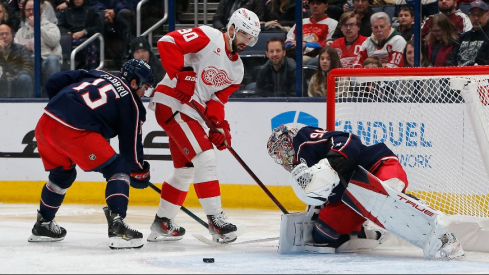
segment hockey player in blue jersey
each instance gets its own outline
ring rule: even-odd
[[[268,153],[275,161],[291,173],[291,184],[297,196],[308,205],[316,205],[321,207],[312,229],[312,238],[315,244],[325,244],[333,248],[339,248],[346,245],[352,235],[361,238],[379,238],[381,234],[367,236],[362,226],[367,219],[344,201],[344,194],[351,177],[359,166],[363,168],[395,192],[404,194],[408,184],[407,175],[398,160],[396,155],[383,143],[367,146],[362,143],[359,137],[351,133],[336,131],[328,131],[315,127],[291,125],[281,125],[273,130],[267,144]],[[431,258],[439,251],[447,258],[456,258],[464,254],[460,244],[452,234],[446,231],[446,227],[438,224],[432,228],[441,234],[430,240],[429,244],[422,247],[426,257]],[[399,226],[394,234],[403,237],[408,230]],[[419,235],[430,235],[432,229],[428,224],[425,231],[420,230]],[[418,240],[408,240],[419,244]],[[387,228],[375,221],[377,225]]]
[[[83,70],[63,71],[52,76],[47,82],[45,87],[50,99],[36,127],[35,132],[38,149],[46,171],[49,171],[49,180],[43,187],[37,219],[28,242],[49,242],[63,240],[67,231],[53,220],[69,188],[76,179],[76,164],[84,171],[93,171],[102,173],[107,182],[105,193],[107,206],[103,208],[108,224],[109,247],[114,249],[127,248],[139,248],[143,246],[142,240],[143,236],[139,231],[132,229],[124,222],[129,198],[129,185],[138,188],[147,187],[150,177],[150,164],[144,161],[141,126],[146,119],[146,111],[141,100],[146,90],[154,86],[154,75],[149,65],[141,60],[131,59],[122,66],[120,75],[115,75],[104,71],[96,70],[87,71]],[[116,153],[107,140],[117,136],[119,141],[119,153]]]

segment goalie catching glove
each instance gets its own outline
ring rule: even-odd
[[[146,161],[144,161],[142,170],[137,171],[135,172],[131,172],[130,177],[130,186],[134,188],[141,189],[147,188],[149,186],[150,176],[150,164]]]
[[[196,84],[197,76],[195,72],[192,67],[184,67],[181,71],[176,73],[176,77],[177,81],[175,89],[175,97],[183,103],[189,102],[194,93]]]
[[[306,204],[315,206],[324,204],[334,188],[341,182],[336,171],[332,168],[327,159],[323,159],[311,167],[309,167],[304,163],[297,165],[291,172],[291,176],[290,183],[297,197]]]
[[[227,148],[229,146],[231,146],[231,141],[230,128],[229,123],[225,120],[221,121],[213,122],[212,123],[218,131],[219,132],[213,132],[211,128],[209,131],[209,138],[211,142],[215,145],[218,150],[223,150]]]

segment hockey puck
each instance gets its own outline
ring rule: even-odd
[[[203,262],[208,263],[214,263],[214,258],[203,258]]]

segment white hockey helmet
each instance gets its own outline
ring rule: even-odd
[[[232,42],[236,36],[236,32],[241,31],[245,32],[253,37],[249,42],[248,46],[253,47],[258,40],[258,36],[260,32],[260,21],[257,15],[253,12],[244,8],[240,8],[234,12],[231,16],[227,25],[227,32],[229,37]],[[232,24],[235,30],[232,38],[229,33],[229,29]]]
[[[297,134],[300,128],[295,125],[289,124],[283,124],[273,130],[271,135],[268,140],[267,145],[267,149],[268,153],[276,163],[282,165],[289,173],[293,169],[296,164],[295,155],[295,151],[292,144],[293,139]]]

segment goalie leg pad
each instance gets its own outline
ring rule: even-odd
[[[443,213],[433,209],[422,202],[414,199],[383,184],[380,180],[360,166],[358,166],[351,178],[350,182],[342,198],[343,201],[353,209],[379,226],[404,239],[416,246],[422,248],[426,258],[433,258],[444,244],[441,239],[449,233],[447,229],[448,221]]]

